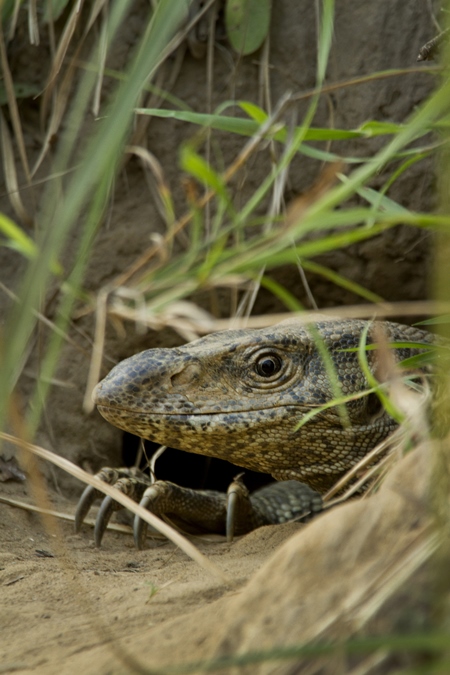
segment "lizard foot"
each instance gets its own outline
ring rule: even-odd
[[[96,476],[116,487],[156,515],[162,517],[186,532],[193,534],[215,533],[227,535],[227,540],[232,541],[234,536],[245,534],[263,525],[283,523],[295,519],[305,522],[322,510],[322,500],[320,495],[306,485],[296,481],[286,481],[272,484],[262,488],[250,495],[242,480],[242,474],[236,477],[229,487],[227,494],[210,490],[197,490],[179,486],[168,481],[157,481],[152,484],[146,475],[135,469],[116,469],[104,468]],[[95,545],[99,547],[112,513],[123,508],[110,497],[104,497],[96,519],[94,534]],[[78,531],[92,504],[102,493],[89,486],[83,492],[77,507],[74,528]],[[144,549],[148,526],[146,522],[136,516],[134,522],[134,540],[138,549]]]
[[[106,528],[113,513],[123,508],[121,505],[108,496],[105,497],[103,493],[91,486],[87,486],[83,492],[78,503],[75,515],[75,532],[79,531],[92,505],[97,499],[102,498],[103,500],[96,519],[94,531],[94,538],[96,546],[100,546]],[[135,501],[139,501],[146,488],[151,484],[150,478],[136,468],[120,468],[116,469],[108,467],[104,467],[96,475],[97,478],[115,487]]]
[[[231,483],[226,494],[220,492],[207,490],[194,490],[176,485],[167,481],[158,481],[146,489],[139,505],[158,515],[167,516],[170,521],[190,533],[208,533],[225,534],[230,543],[234,536],[246,534],[256,528],[269,524],[278,524],[295,519],[305,522],[323,509],[322,496],[306,485],[296,481],[286,481],[269,485],[256,491],[251,496],[243,481],[241,472]],[[134,523],[134,538],[137,548],[143,549],[147,532],[147,523],[136,515]]]

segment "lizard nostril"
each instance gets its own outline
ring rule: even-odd
[[[171,376],[170,378],[172,386],[175,387],[192,384],[194,381],[198,380],[200,375],[201,369],[198,363],[189,363],[179,372]]]

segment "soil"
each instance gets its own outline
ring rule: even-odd
[[[75,536],[71,525],[63,524],[49,535],[38,516],[0,503],[0,589],[0,673],[16,673],[110,675],[139,672],[159,672],[165,667],[317,640],[344,640],[353,635],[390,635],[420,630],[429,626],[431,601],[428,575],[423,572],[431,557],[428,518],[425,499],[432,461],[428,445],[404,457],[375,496],[330,510],[307,525],[290,524],[261,528],[233,543],[195,539],[198,546],[228,577],[228,584],[213,577],[169,543],[149,540],[149,549],[137,552],[128,536],[107,531],[102,548],[94,549],[89,526]],[[255,663],[243,670],[247,673],[350,673],[350,661],[341,654],[342,667],[336,671],[335,660],[273,662]],[[28,501],[26,488],[10,482],[4,484],[3,492]],[[391,673],[392,659],[385,653],[375,673]],[[53,495],[54,507],[63,511],[73,510],[73,505]],[[412,664],[406,652],[399,663]],[[230,666],[220,672],[236,672]]]
[[[78,536],[67,522],[59,525],[59,534],[49,533],[38,516],[0,503],[0,673],[114,675],[282,644],[281,629],[292,644],[312,635],[314,625],[352,594],[347,581],[356,574],[355,557],[373,561],[379,575],[392,563],[390,553],[403,553],[422,526],[420,513],[414,517],[407,504],[423,504],[424,489],[411,467],[406,498],[393,489],[384,506],[381,499],[373,508],[356,504],[323,516],[307,526],[291,525],[263,528],[230,545],[222,541],[198,541],[198,545],[233,581],[227,586],[210,576],[171,544],[157,540],[144,551],[136,551],[129,536],[108,532],[100,551],[93,547],[92,531],[87,525]],[[334,42],[327,81],[334,82],[392,67],[414,67],[419,48],[436,33],[428,3],[407,3],[402,0],[380,0],[359,5],[351,0],[338,2]],[[94,326],[93,316],[77,318],[70,335],[85,351],[64,347],[37,442],[93,472],[104,465],[122,465],[124,458],[125,437],[94,413],[86,416],[82,406]],[[391,301],[427,297],[430,243],[425,233],[400,226],[372,240],[317,260]],[[141,165],[131,160],[118,178],[112,207],[99,232],[85,280],[85,290],[95,293],[140,254],[151,233],[161,233],[164,227]],[[320,108],[315,124],[354,128],[369,119],[400,122],[430,93],[433,83],[429,75],[419,72],[335,92]],[[289,89],[301,91],[315,86],[315,4],[276,0],[271,28],[271,93],[274,102]],[[161,163],[180,215],[184,210],[177,149],[193,132],[183,124],[152,119],[147,135],[148,146]],[[231,62],[219,54],[215,63],[213,108],[226,98],[258,101],[258,55]],[[48,36],[37,47],[29,47],[25,13],[8,55],[14,78],[43,90],[49,70]],[[144,347],[179,345],[181,338],[171,331],[140,334],[129,324],[121,334],[108,325],[104,369]],[[434,178],[430,160],[416,164],[396,182],[389,195],[403,205],[425,211],[432,209]],[[206,98],[206,65],[186,53],[172,93],[197,110],[204,111]],[[132,17],[124,24],[109,67],[122,69],[145,22],[149,4],[143,0],[134,3]],[[49,493],[55,510],[72,512],[81,487],[63,473],[45,467]],[[20,102],[27,151],[31,165],[39,153],[43,139],[37,104],[31,99]],[[308,280],[320,307],[354,302],[356,296],[312,275]],[[17,291],[25,265],[17,253],[0,247],[0,282]],[[308,159],[300,158],[293,163],[287,199],[307,189],[320,169]],[[244,199],[261,181],[269,156],[260,154],[249,166],[239,188]],[[40,353],[34,349],[18,387],[25,403],[34,385]],[[272,275],[308,304],[300,279],[282,267]],[[28,485],[10,481],[0,484],[0,495],[32,502]],[[273,297],[263,293],[256,303],[255,312],[285,311]],[[225,164],[235,157],[241,141],[231,138],[221,150]],[[357,583],[370,589],[372,567],[366,565]],[[349,141],[347,151],[367,155],[369,146]],[[219,297],[219,315],[228,316],[230,298]],[[262,667],[259,672],[288,673],[279,664]],[[79,240],[79,231],[72,231],[67,261]],[[351,633],[348,615],[340,626],[342,638]],[[380,534],[371,550],[364,546],[378,527]],[[15,217],[7,199],[2,196],[1,211]],[[5,313],[11,302],[0,294],[0,316]],[[426,610],[409,613],[422,626]],[[400,500],[391,521],[392,494]],[[398,600],[407,612],[411,596]],[[335,574],[330,576],[329,561],[336,561]],[[46,314],[52,320],[54,308],[50,302]],[[375,187],[386,179],[382,174],[375,179]],[[420,591],[415,607],[424,605]],[[295,632],[286,631],[290,619]],[[340,672],[351,672],[345,662]],[[14,449],[4,448],[7,458]],[[37,179],[45,176],[45,164]],[[38,187],[33,195],[39,204]],[[293,535],[292,543],[282,544]]]
[[[131,536],[107,531],[101,550],[94,547],[92,528],[86,525],[80,534],[74,534],[72,524],[63,522],[59,527],[59,534],[49,534],[38,515],[0,504],[0,585],[2,589],[0,604],[0,672],[77,673],[81,667],[87,674],[133,672],[133,664],[127,664],[127,658],[149,666],[147,659],[158,666],[203,658],[214,644],[222,620],[221,599],[235,595],[266,558],[282,541],[302,527],[295,524],[261,529],[230,545],[221,537],[191,539],[232,581],[232,588],[203,570],[172,544],[164,540],[149,541],[149,549],[136,551]],[[27,488],[10,482],[2,485],[2,494],[28,501]],[[199,610],[210,607],[208,634],[204,634],[205,622],[197,625],[195,617]],[[73,511],[73,504],[53,494],[54,508],[64,512]],[[186,635],[177,640],[178,624],[187,628]],[[157,630],[158,638],[150,636],[153,629]]]

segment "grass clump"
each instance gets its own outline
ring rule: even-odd
[[[234,316],[242,321],[251,314],[261,286],[272,293],[291,311],[304,310],[297,298],[269,275],[271,271],[289,263],[301,275],[310,271],[356,294],[369,305],[357,310],[361,316],[402,312],[385,304],[382,297],[316,261],[318,256],[368,240],[401,224],[432,234],[439,243],[436,269],[439,309],[448,309],[448,202],[444,186],[443,208],[433,213],[412,210],[392,199],[391,187],[417,163],[431,157],[441,161],[443,186],[447,185],[448,107],[450,88],[445,56],[440,65],[427,69],[430,77],[442,74],[436,89],[399,124],[372,119],[356,128],[328,128],[314,125],[318,108],[325,94],[414,71],[394,69],[375,73],[346,82],[327,84],[326,75],[333,35],[335,6],[332,0],[319,2],[316,84],[309,92],[286,92],[274,106],[250,100],[225,100],[216,108],[196,112],[165,89],[157,74],[214,5],[209,1],[198,15],[189,13],[189,3],[172,0],[153,1],[146,26],[124,73],[108,68],[108,60],[132,3],[122,0],[95,3],[80,10],[80,2],[47,2],[45,12],[38,16],[35,3],[28,3],[30,40],[35,45],[46,34],[52,52],[44,89],[14,79],[8,60],[8,44],[17,29],[19,3],[3,2],[0,50],[3,78],[0,88],[2,155],[8,203],[0,217],[2,244],[21,253],[24,272],[17,289],[6,289],[12,302],[0,334],[0,426],[5,429],[10,419],[19,420],[13,431],[28,450],[39,426],[64,342],[71,340],[69,326],[74,314],[94,316],[95,332],[84,410],[90,410],[90,392],[99,379],[107,321],[132,322],[157,330],[169,325],[188,339],[224,326],[197,304],[196,292],[228,289]],[[96,235],[113,200],[118,176],[131,155],[141,158],[154,183],[165,234],[154,237],[127,267],[92,293],[83,286]],[[142,142],[149,119],[188,125],[193,133],[179,151],[180,173],[184,174],[187,208],[182,216],[160,163]],[[43,322],[50,331],[40,346],[39,372],[26,412],[17,417],[16,389]],[[21,102],[37,94],[44,131],[41,150],[32,162],[28,154]],[[300,157],[316,162],[317,178],[309,189],[286,205],[284,199],[293,162]],[[262,148],[269,148],[271,156],[263,179],[243,200],[235,182]],[[231,138],[241,148],[226,166],[217,147]],[[368,146],[365,156],[350,153],[345,142],[356,139]],[[51,322],[46,315],[46,302],[53,292],[57,301]],[[68,264],[67,252],[75,229],[80,233]],[[409,312],[434,313],[436,305],[420,305]],[[381,174],[387,178],[376,190],[373,180]],[[268,66],[267,47],[262,47],[262,60]],[[212,70],[212,50],[207,47],[207,58]],[[295,113],[302,102],[303,112],[300,120]],[[96,122],[87,122],[93,110]]]

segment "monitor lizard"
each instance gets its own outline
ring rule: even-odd
[[[103,417],[119,428],[150,440],[186,451],[228,460],[237,466],[271,474],[279,483],[261,489],[249,496],[239,476],[233,483],[227,495],[211,491],[196,491],[160,481],[150,486],[150,480],[135,469],[104,469],[97,475],[125,492],[157,514],[167,514],[186,528],[241,534],[265,523],[282,522],[302,514],[312,515],[322,509],[321,494],[396,428],[397,424],[384,409],[375,392],[346,403],[347,425],[335,407],[323,409],[298,430],[303,415],[333,400],[335,392],[317,340],[327,349],[342,397],[360,393],[368,387],[356,351],[368,322],[360,320],[319,321],[311,326],[290,320],[268,328],[220,331],[176,348],[146,350],[119,363],[95,389],[93,399]],[[433,334],[416,328],[388,322],[369,323],[367,343],[373,343],[374,327],[382,328],[389,341],[407,344],[392,350],[397,362],[421,351],[408,343],[433,344]],[[119,507],[108,496],[103,502],[97,520],[95,539],[98,546],[113,511]],[[75,526],[79,528],[94,499],[100,495],[88,486],[79,503]],[[135,523],[135,541],[142,548],[146,526],[139,518]],[[371,369],[376,374],[378,360],[377,349],[365,352]],[[227,517],[227,504],[230,500],[238,504],[237,510],[231,509]]]

